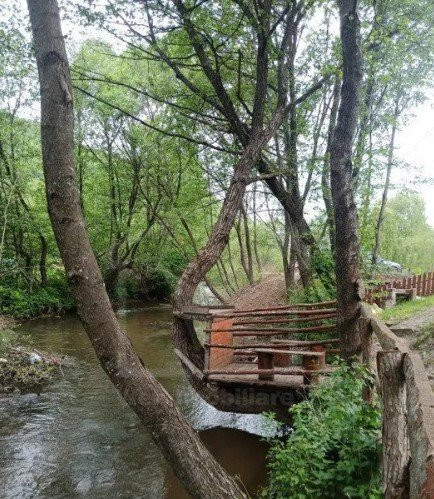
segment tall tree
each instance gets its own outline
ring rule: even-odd
[[[146,368],[119,325],[108,298],[100,271],[90,244],[81,208],[79,191],[76,184],[74,164],[73,132],[74,122],[72,90],[69,69],[61,27],[58,5],[56,0],[28,0],[41,92],[41,133],[44,171],[48,208],[53,229],[76,304],[79,316],[103,368],[116,387],[147,428],[189,493],[194,497],[244,497],[244,493],[208,452],[178,409],[169,395]]]
[[[343,354],[348,357],[358,353],[360,349],[360,339],[357,326],[357,320],[360,314],[361,301],[363,292],[359,269],[360,252],[357,210],[354,198],[353,186],[352,147],[358,119],[359,98],[362,79],[362,56],[360,38],[360,22],[358,14],[358,0],[339,0],[340,32],[343,62],[343,70],[341,96],[336,127],[333,135],[330,154],[331,187],[334,211],[335,231],[335,249],[334,253],[336,277],[340,334]]]

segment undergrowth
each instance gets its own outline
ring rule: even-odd
[[[73,308],[73,301],[68,289],[66,281],[60,278],[56,278],[51,280],[47,286],[37,288],[32,292],[22,288],[17,288],[12,285],[0,285],[0,314],[9,315],[18,318],[29,318],[44,314],[56,313]]]
[[[263,493],[263,497],[270,498],[312,499],[320,498],[381,498],[379,477],[381,417],[378,404],[370,405],[362,400],[362,391],[365,384],[373,382],[372,375],[360,364],[351,368],[342,364],[338,370],[325,381],[311,390],[309,399],[291,407],[290,412],[293,418],[294,430],[286,440],[279,438],[272,439],[268,458],[269,486]]]

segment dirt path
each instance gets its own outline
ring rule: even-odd
[[[286,295],[286,290],[284,276],[281,274],[268,274],[259,282],[246,287],[233,295],[228,303],[235,305],[237,309],[248,309],[284,305],[288,303]]]
[[[428,309],[391,327],[391,328],[398,336],[402,337],[408,341],[412,349],[419,352],[423,360],[428,373],[432,388],[434,389],[434,306]]]

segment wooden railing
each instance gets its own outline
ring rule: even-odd
[[[374,334],[382,348],[377,354],[377,362],[378,376],[383,409],[382,454],[383,491],[385,498],[434,498],[434,404],[432,390],[420,355],[410,350],[406,342],[395,335],[390,329],[371,313],[368,307],[363,304],[362,313],[363,328],[366,335],[364,345],[371,345],[370,337]],[[369,357],[369,353],[365,352],[365,357]]]
[[[336,301],[331,301],[315,304],[301,304],[244,310],[212,311],[208,326],[205,330],[206,338],[204,346],[206,351],[204,374],[209,378],[217,376],[253,376],[262,381],[273,381],[276,375],[301,376],[305,386],[316,380],[320,374],[327,374],[331,372],[331,367],[326,365],[327,355],[338,351],[333,345],[340,340],[335,337],[326,337],[322,339],[309,339],[306,335],[312,334],[336,332]],[[295,337],[303,332],[303,339]],[[294,359],[300,359],[301,363],[296,364]]]
[[[390,298],[393,291],[400,290],[406,290],[408,294],[413,294],[416,296],[429,296],[434,294],[434,272],[427,272],[422,274],[404,277],[382,284],[376,286],[366,287],[365,292],[365,301],[370,304],[375,303],[380,306],[383,306],[385,301]]]

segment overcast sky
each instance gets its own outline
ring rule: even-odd
[[[434,91],[431,91],[428,100],[413,110],[414,116],[410,118],[408,123],[402,127],[397,136],[397,156],[410,164],[421,167],[421,174],[427,177],[434,177],[433,160],[434,162]],[[413,188],[421,193],[425,199],[426,207],[426,211],[429,223],[434,227],[434,185],[428,181],[423,184]],[[413,180],[414,172],[410,171],[411,172],[405,171],[394,171],[392,178],[392,182],[398,182],[409,183]]]

